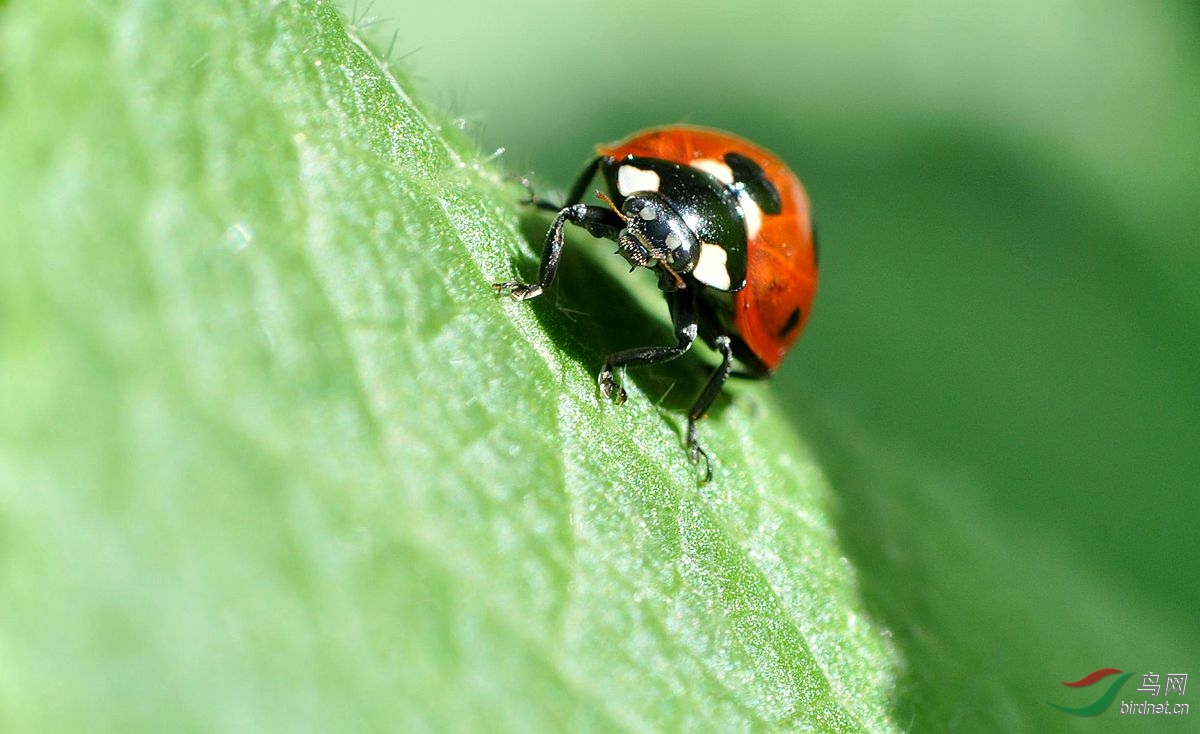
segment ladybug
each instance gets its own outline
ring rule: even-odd
[[[614,241],[632,269],[644,267],[655,271],[669,308],[676,344],[633,348],[608,355],[597,379],[603,395],[620,405],[628,396],[613,374],[617,368],[665,363],[686,353],[698,336],[722,357],[689,412],[686,445],[692,463],[705,459],[705,482],[712,477],[711,461],[697,439],[697,422],[704,418],[730,375],[767,377],[777,368],[805,326],[817,286],[818,256],[807,194],[799,180],[775,154],[732,134],[702,127],[674,126],[644,130],[616,143],[597,146],[597,153],[578,176],[564,205],[556,206],[530,193],[527,203],[558,213],[546,236],[538,280],[534,283],[502,282],[493,286],[520,301],[537,297],[553,282],[559,265],[567,222],[585,228],[592,236]],[[582,204],[584,193],[598,172],[608,191],[595,193],[605,206]]]

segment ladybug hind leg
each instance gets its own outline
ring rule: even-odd
[[[733,358],[730,338],[724,334],[714,339],[713,346],[722,355],[722,361],[709,378],[689,413],[686,443],[692,463],[698,464],[701,457],[705,460],[705,482],[710,481],[712,477],[712,465],[709,457],[697,440],[697,423],[706,416],[731,372]]]

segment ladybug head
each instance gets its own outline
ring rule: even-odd
[[[634,267],[653,268],[663,262],[676,272],[683,273],[690,272],[694,267],[700,251],[700,245],[695,234],[661,195],[653,192],[642,192],[626,198],[621,207],[620,214],[626,225],[618,235],[619,251]]]

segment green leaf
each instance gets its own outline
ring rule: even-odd
[[[535,251],[520,236],[513,192],[472,148],[416,106],[384,63],[323,3],[38,2],[6,7],[0,39],[0,221],[5,222],[0,338],[0,728],[6,731],[593,730],[891,729],[888,698],[899,663],[886,637],[865,615],[830,519],[828,487],[810,451],[778,416],[764,385],[739,386],[702,428],[715,459],[716,481],[702,487],[681,446],[682,410],[708,368],[699,356],[673,369],[627,375],[630,402],[619,408],[600,400],[592,377],[605,351],[668,336],[660,310],[582,254],[588,239],[575,240],[558,290],[528,305],[495,298],[488,283],[535,271]]]

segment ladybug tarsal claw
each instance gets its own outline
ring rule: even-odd
[[[703,458],[705,463],[704,476],[701,481],[707,483],[712,480],[713,473],[711,461],[708,455],[698,443],[692,443],[689,447],[689,456],[693,465],[698,465],[700,458]]]
[[[526,284],[514,281],[493,283],[493,287],[498,294],[507,292],[514,300],[521,301],[533,298],[539,296],[543,291],[541,284]]]
[[[689,420],[686,436],[686,445],[691,463],[698,466],[700,458],[704,458],[705,466],[704,475],[700,482],[703,484],[708,483],[712,478],[713,474],[711,461],[707,453],[700,445],[697,439],[697,424],[695,420]]]
[[[526,193],[526,197],[518,202],[523,205],[536,205],[540,200],[533,188],[530,181],[527,177],[511,174],[504,177],[508,180],[516,183],[522,187]]]
[[[605,369],[600,374],[598,380],[599,387],[604,397],[611,400],[617,405],[623,404],[627,398],[627,393],[625,389],[619,385],[615,379],[613,372],[609,369]]]
[[[524,206],[529,206],[548,211],[560,211],[562,207],[552,202],[548,201],[536,193],[531,182],[527,177],[512,174],[505,177],[506,179],[519,185],[525,190],[526,196],[517,202]]]

